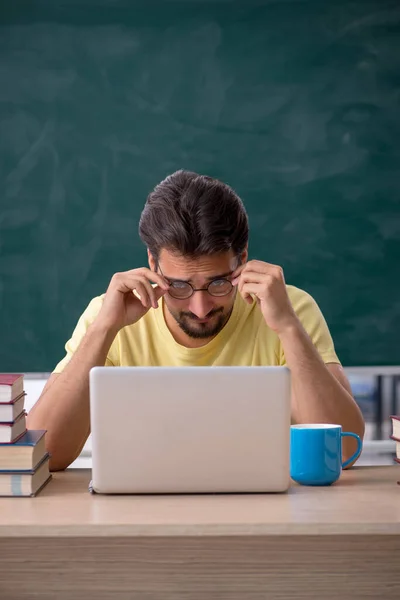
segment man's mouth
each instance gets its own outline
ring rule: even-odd
[[[195,315],[191,313],[186,314],[185,316],[192,320],[194,322],[201,324],[209,323],[213,318],[214,317],[222,313],[222,310],[218,309],[218,310],[213,311],[203,318],[200,318]]]

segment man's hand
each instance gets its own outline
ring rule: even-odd
[[[95,322],[104,324],[107,328],[116,332],[128,325],[133,324],[143,317],[151,307],[158,308],[158,300],[165,294],[169,286],[162,276],[147,268],[143,267],[125,272],[117,273],[113,276],[106,293],[102,307]],[[158,284],[153,288],[152,283]]]
[[[260,305],[261,310],[267,325],[279,335],[282,332],[293,325],[299,325],[298,319],[293,309],[287,293],[283,271],[281,267],[257,260],[253,260],[243,265],[239,266],[233,274],[232,285],[238,285],[238,289],[244,300],[251,304],[253,300],[251,295],[255,296]]]

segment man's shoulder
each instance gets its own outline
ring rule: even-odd
[[[286,287],[288,295],[293,307],[295,307],[304,303],[315,303],[314,298],[306,291],[302,289],[292,285],[286,284]]]
[[[309,293],[302,289],[292,286],[287,286],[288,295],[293,308],[298,317],[304,326],[320,326],[325,325],[325,318],[319,305],[315,298]]]
[[[93,320],[98,314],[99,313],[104,301],[105,294],[101,294],[101,295],[95,297],[91,299],[86,308],[83,314],[84,317],[89,320]]]
[[[320,306],[314,297],[308,292],[295,286],[287,285],[287,292],[294,311],[303,323],[303,326],[307,322],[319,322],[324,318]]]

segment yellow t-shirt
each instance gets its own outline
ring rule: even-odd
[[[107,355],[106,366],[183,366],[187,365],[200,366],[263,366],[286,365],[285,358],[278,336],[267,326],[257,303],[247,304],[238,293],[230,319],[221,332],[205,345],[199,348],[186,348],[175,341],[166,324],[161,301],[158,309],[150,309],[143,318],[136,323],[120,330],[113,342]],[[287,291],[293,307],[299,319],[325,363],[339,363],[327,324],[315,300],[307,293],[293,286],[287,285]],[[105,295],[93,299],[80,318],[72,336],[65,345],[66,355],[57,365],[53,372],[59,373],[64,369],[79,345],[89,325],[93,322],[100,310]]]

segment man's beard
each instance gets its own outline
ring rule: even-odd
[[[209,323],[198,323],[198,317],[190,312],[178,311],[169,311],[179,326],[185,334],[194,339],[207,339],[216,336],[223,328],[229,319],[233,308],[227,313],[224,312],[224,308],[220,307],[209,312],[206,318],[213,317]]]

